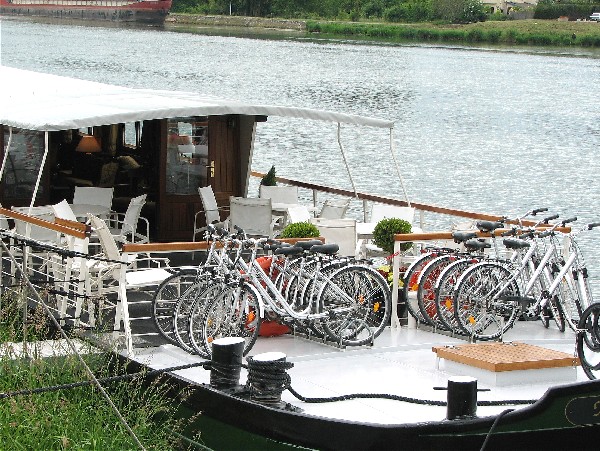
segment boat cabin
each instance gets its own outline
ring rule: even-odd
[[[197,188],[211,184],[219,205],[227,205],[230,196],[245,196],[248,191],[254,136],[257,123],[266,121],[269,115],[300,117],[391,128],[393,124],[389,121],[304,109],[245,104],[186,92],[172,92],[127,88],[4,67],[0,67],[1,78],[10,89],[0,93],[0,122],[3,131],[0,135],[3,163],[0,175],[0,203],[5,207],[43,205],[72,200],[75,186],[114,187],[112,209],[124,212],[131,199],[142,194],[148,195],[142,215],[149,220],[151,241],[188,241],[192,238],[195,213],[203,208]]]

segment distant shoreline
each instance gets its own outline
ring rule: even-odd
[[[325,36],[340,37],[362,40],[375,40],[387,42],[415,42],[477,44],[486,43],[490,44],[564,47],[569,46],[595,48],[600,47],[600,23],[589,21],[570,21],[529,19],[521,20],[489,21],[466,24],[400,23],[387,23],[305,20],[235,16],[199,15],[170,13],[165,24],[172,25],[233,28],[283,32],[287,31]]]

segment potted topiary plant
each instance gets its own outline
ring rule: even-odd
[[[276,172],[274,164],[267,173],[263,176],[261,180],[260,185],[269,186],[275,186],[277,185],[276,178]]]
[[[313,224],[309,222],[298,222],[289,224],[283,229],[278,238],[315,238],[320,236],[320,233],[317,227]]]
[[[397,218],[384,218],[375,225],[373,235],[375,245],[392,255],[394,251],[394,235],[397,234],[411,233],[411,224],[404,220]],[[401,250],[406,251],[412,247],[412,243],[401,243]]]

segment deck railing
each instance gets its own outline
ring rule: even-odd
[[[345,197],[362,201],[362,216],[364,221],[368,223],[369,211],[370,213],[369,202],[379,203],[396,206],[409,206],[407,201],[381,195],[361,192],[354,193],[353,191],[282,177],[275,177],[278,183],[295,186],[312,191],[313,205],[318,207],[318,193]],[[459,218],[463,220],[488,220],[495,221],[501,219],[503,216],[468,211],[443,207],[411,201],[409,205],[417,210],[417,222],[421,229],[425,229],[425,214],[430,214],[443,215],[449,217]],[[263,178],[264,173],[254,171],[250,172],[253,177]]]

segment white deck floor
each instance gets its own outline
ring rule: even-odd
[[[404,327],[399,329],[385,329],[373,347],[339,349],[291,335],[265,338],[260,337],[249,355],[272,351],[283,352],[295,366],[288,371],[293,389],[306,397],[325,397],[356,393],[386,393],[430,400],[446,401],[446,392],[432,389],[447,386],[447,379],[459,373],[448,371],[446,361],[440,360],[438,369],[437,355],[431,350],[433,346],[468,343],[464,340],[423,330]],[[354,421],[390,424],[442,420],[446,417],[446,407],[436,407],[379,399],[363,399],[330,403],[308,404],[298,400],[286,390],[281,399],[301,408],[308,414]],[[529,370],[531,377],[526,373],[525,382],[500,386],[480,379],[477,388],[490,388],[491,391],[478,393],[479,400],[538,399],[549,386],[588,380],[581,368],[570,370],[565,378],[560,374],[551,376],[556,381],[542,383],[538,382],[542,370]],[[514,328],[505,334],[504,341],[517,341],[575,354],[575,336],[570,330],[562,333],[555,328],[546,329],[538,322],[517,322]],[[135,359],[153,368],[165,368],[194,362],[199,359],[172,345],[137,350]],[[177,373],[191,381],[209,383],[209,372],[200,368],[194,368]],[[478,407],[477,414],[483,416],[498,413],[511,406]],[[247,372],[242,369],[241,384],[245,383]]]

